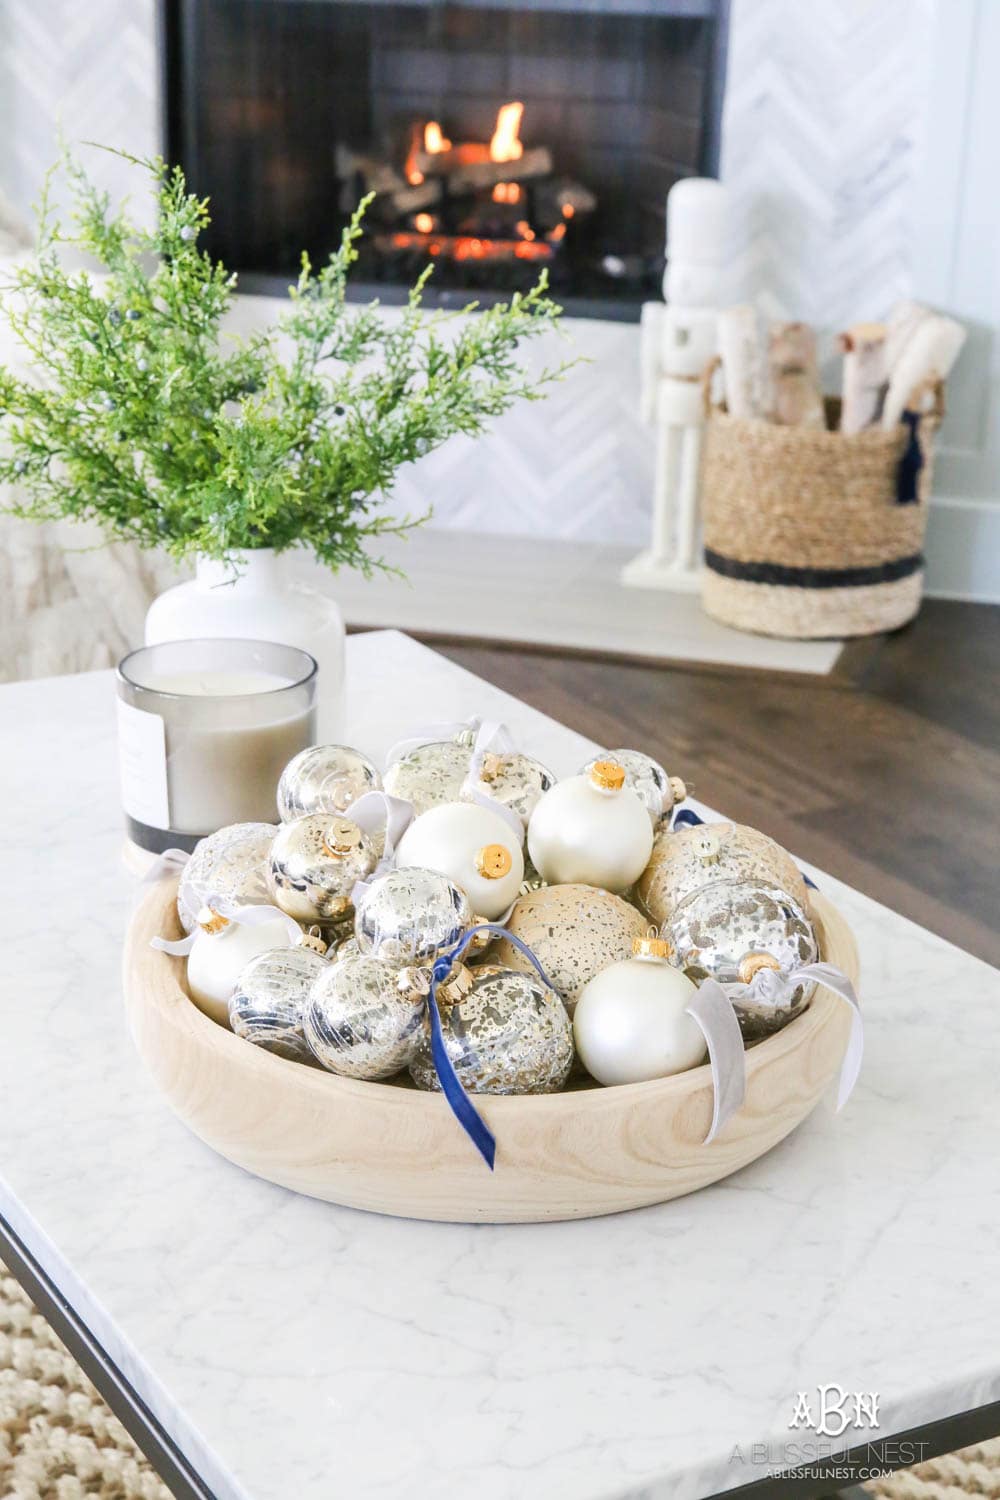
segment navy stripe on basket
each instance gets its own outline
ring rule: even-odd
[[[871,566],[835,568],[794,567],[767,562],[742,562],[706,548],[704,554],[705,565],[712,571],[724,577],[741,581],[816,589],[840,587],[853,587],[894,582],[912,576],[924,567],[924,559],[921,553]]]

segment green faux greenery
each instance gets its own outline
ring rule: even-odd
[[[232,299],[237,278],[199,249],[198,240],[209,221],[208,204],[188,192],[183,174],[159,161],[128,160],[148,173],[157,199],[157,228],[146,232],[112,207],[74,158],[64,160],[73,203],[72,231],[65,234],[51,208],[47,181],[39,209],[38,254],[31,263],[17,266],[0,298],[0,309],[29,353],[37,379],[21,379],[0,365],[0,481],[15,484],[15,513],[34,519],[97,519],[113,537],[165,548],[178,557],[196,553],[223,560],[242,549],[306,545],[330,567],[379,565],[365,550],[367,540],[417,523],[376,513],[399,468],[459,433],[474,435],[518,399],[537,399],[565,366],[531,379],[518,361],[518,346],[556,325],[560,310],[547,296],[544,276],[533,290],[464,320],[422,308],[423,275],[397,318],[345,300],[367,200],[358,207],[337,251],[317,274],[305,256],[286,311],[270,331],[242,340],[219,333]],[[65,266],[67,246],[97,259],[105,273],[100,279]]]

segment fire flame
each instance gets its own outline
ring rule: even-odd
[[[519,184],[511,182],[500,182],[495,185],[492,194],[493,202],[515,205],[521,200],[521,189]]]
[[[519,138],[520,125],[524,109],[523,102],[514,101],[502,105],[499,109],[494,133],[491,139],[489,149],[490,159],[496,162],[519,160],[523,153],[523,145]]]
[[[424,175],[417,166],[416,161],[417,153],[420,143],[421,137],[418,127],[411,128],[410,145],[404,166],[404,173],[408,182],[416,187],[424,182]]]
[[[451,141],[443,135],[440,125],[437,121],[431,120],[424,126],[424,150],[430,154],[438,154],[449,150],[453,147]]]

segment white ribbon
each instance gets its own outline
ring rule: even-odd
[[[730,992],[734,999],[745,998],[776,1006],[787,1005],[799,984],[814,982],[824,986],[845,1000],[851,1009],[851,1029],[840,1073],[836,1108],[838,1112],[844,1107],[853,1090],[860,1072],[863,1055],[863,1027],[859,1001],[850,978],[835,966],[822,962],[803,965],[786,975],[771,969],[760,969],[749,984],[732,986]]]
[[[526,831],[523,821],[516,812],[491,795],[482,782],[482,772],[486,756],[491,753],[502,755],[516,751],[516,745],[506,725],[499,721],[482,720],[477,731],[468,772],[462,786],[462,796],[477,805],[487,808],[500,816],[517,836],[519,844],[523,845]]]
[[[396,762],[414,750],[428,744],[453,740],[459,735],[465,733],[477,734],[482,722],[479,717],[475,716],[466,721],[447,721],[429,724],[415,730],[392,745],[386,755],[385,766],[387,770]]]
[[[824,986],[845,1000],[851,1010],[851,1030],[840,1073],[836,1108],[838,1112],[844,1107],[858,1079],[863,1055],[863,1027],[858,997],[849,978],[834,965],[818,962],[799,967],[786,975],[771,969],[760,969],[748,984],[730,985],[728,992],[715,979],[704,979],[687,1010],[702,1030],[708,1048],[713,1080],[714,1101],[713,1118],[704,1144],[709,1144],[744,1102],[746,1090],[746,1053],[733,1002],[746,999],[780,1008],[790,1002],[798,985],[813,982]]]
[[[701,984],[686,1011],[695,1021],[704,1035],[708,1050],[713,1082],[713,1116],[704,1144],[711,1143],[727,1122],[743,1106],[746,1090],[746,1059],[742,1033],[732,1004],[726,992],[716,980],[707,977]]]
[[[270,921],[281,920],[293,945],[298,944],[302,937],[302,928],[292,917],[274,905],[236,905],[227,900],[210,897],[205,904],[214,912],[227,919],[227,924],[250,927],[259,926]],[[155,935],[150,941],[150,947],[173,956],[187,956],[193,947],[199,932],[204,929],[199,928],[180,939],[171,941]],[[228,927],[223,927],[215,936],[222,936]]]
[[[352,889],[351,900],[355,905],[373,880],[394,867],[396,846],[416,814],[411,802],[380,791],[371,791],[364,794],[348,807],[343,816],[353,821],[368,835],[384,832],[384,848],[382,856],[369,879],[356,882]]]

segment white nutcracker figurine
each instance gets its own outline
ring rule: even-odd
[[[715,179],[691,178],[677,182],[667,196],[667,267],[664,277],[664,301],[644,304],[641,319],[641,420],[655,426],[657,434],[651,546],[623,568],[622,581],[633,586],[672,589],[697,588],[699,571],[699,475],[704,417],[700,378],[717,349],[717,312],[724,299],[724,265],[727,249],[727,191]]]

